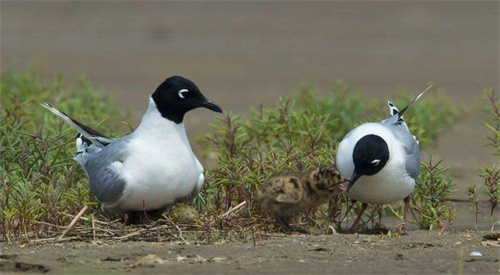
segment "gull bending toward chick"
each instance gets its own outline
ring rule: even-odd
[[[406,111],[427,91],[433,86],[430,86],[403,109],[399,111],[392,102],[388,102],[391,112],[391,117],[379,123],[366,123],[359,126],[348,133],[339,145],[336,158],[337,166],[343,177],[351,177],[346,195],[355,200],[362,202],[362,209],[349,231],[353,234],[357,225],[361,219],[363,213],[366,209],[368,203],[381,204],[392,203],[404,199],[405,204],[402,225],[399,230],[400,235],[406,234],[406,218],[409,207],[410,196],[414,189],[420,169],[419,143],[409,130],[403,117]]]

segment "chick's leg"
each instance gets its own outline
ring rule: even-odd
[[[360,221],[362,217],[362,216],[366,209],[368,205],[366,203],[362,203],[362,207],[360,212],[349,230],[348,229],[348,234],[354,234],[356,231],[356,227]]]
[[[275,217],[281,228],[282,228],[288,232],[296,232],[304,234],[308,234],[309,232],[305,229],[298,227],[293,227],[290,225],[289,224],[286,219],[279,217]]]
[[[287,231],[292,232],[293,230],[293,229],[284,218],[277,216],[275,216],[276,221],[277,221],[281,228]]]

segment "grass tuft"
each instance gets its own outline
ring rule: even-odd
[[[418,225],[421,229],[428,229],[437,228],[441,233],[451,224],[453,219],[457,214],[456,210],[450,206],[450,202],[445,200],[456,191],[453,179],[447,171],[448,167],[442,167],[442,160],[434,162],[432,157],[428,163],[422,163],[419,178],[416,182],[415,190],[412,195],[412,204],[411,208],[415,219],[413,222]]]
[[[490,132],[490,135],[486,136],[489,146],[493,148],[493,152],[492,153],[494,157],[499,158],[500,156],[500,102],[497,95],[493,89],[484,89],[483,94],[486,104],[485,112],[490,117],[489,121],[484,122],[484,124]],[[480,168],[479,177],[483,180],[484,184],[483,194],[487,197],[490,204],[490,209],[491,231],[494,231],[495,220],[494,212],[500,200],[500,167],[499,169],[495,162],[491,168]],[[475,186],[469,186],[469,196],[471,201],[475,203],[476,213],[476,224],[477,222],[477,217],[479,210],[477,206],[478,196],[480,195],[476,195],[476,187]]]
[[[38,104],[48,101],[66,113],[78,115],[82,122],[107,130],[102,132],[117,133],[120,127],[119,122],[124,116],[115,105],[110,97],[95,91],[85,79],[81,78],[74,84],[70,85],[59,76],[50,84],[43,83],[36,71],[30,70],[20,73],[6,71],[1,77],[1,89],[2,107],[0,111],[0,227],[4,239],[11,240],[36,237],[37,232],[42,232],[48,228],[40,222],[62,225],[69,221],[62,213],[75,214],[85,205],[93,206],[94,211],[98,211],[97,204],[90,192],[87,179],[83,171],[72,158],[75,151],[74,142],[75,132]]]

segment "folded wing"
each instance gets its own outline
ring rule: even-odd
[[[123,163],[127,156],[127,148],[128,142],[126,138],[122,138],[115,141],[96,153],[85,152],[75,157],[75,160],[81,164],[88,176],[91,189],[97,200],[107,207],[116,204],[122,196],[127,182],[126,174],[123,170]]]

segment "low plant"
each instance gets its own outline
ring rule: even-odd
[[[491,120],[484,123],[486,127],[490,130],[491,135],[487,136],[488,142],[489,140],[489,144],[493,149],[493,155],[500,158],[500,102],[498,96],[493,89],[489,88],[490,89],[485,89],[483,93],[488,105],[486,111],[489,116],[490,116]]]
[[[457,213],[450,205],[450,202],[446,200],[451,194],[455,192],[455,184],[451,175],[447,172],[448,168],[442,166],[442,160],[436,162],[431,158],[428,163],[422,163],[419,178],[416,182],[416,186],[411,198],[412,204],[411,208],[414,219],[413,223],[417,225],[422,229],[426,229],[430,230],[436,227],[441,232],[445,230],[452,222]]]
[[[492,168],[481,168],[481,172],[479,175],[484,181],[484,187],[483,193],[488,197],[490,204],[490,209],[491,231],[495,230],[494,229],[494,225],[495,221],[494,216],[494,212],[500,200],[500,169],[495,166],[494,164]]]
[[[486,137],[489,142],[488,145],[493,148],[493,156],[500,159],[500,102],[494,90],[490,88],[484,90],[483,94],[487,104],[486,113],[490,116],[491,120],[484,123],[486,127],[490,130],[490,135]],[[491,168],[480,168],[479,177],[483,179],[484,183],[484,188],[483,193],[487,196],[490,203],[491,232],[493,231],[495,222],[494,216],[494,212],[500,200],[500,168],[497,168],[495,163]]]
[[[251,116],[244,121],[240,118],[227,114],[213,125],[214,132],[208,135],[203,142],[204,147],[211,152],[218,153],[217,163],[214,168],[207,171],[207,184],[195,203],[199,210],[204,212],[210,219],[219,221],[220,216],[232,207],[245,201],[250,209],[259,208],[254,203],[254,196],[260,184],[275,175],[286,173],[302,174],[316,166],[331,163],[335,152],[333,144],[325,130],[326,116],[317,116],[304,109],[293,110],[293,100],[280,100],[275,109],[266,109],[262,108],[253,111]]]
[[[49,228],[47,224],[62,225],[68,222],[68,214],[75,214],[85,205],[93,206],[95,211],[98,211],[97,204],[90,192],[86,176],[73,160],[75,132],[66,127],[62,122],[39,105],[43,102],[48,102],[70,114],[74,114],[82,121],[98,128],[105,128],[107,133],[116,134],[121,126],[120,118],[125,116],[119,112],[111,98],[94,90],[84,78],[80,78],[75,85],[69,85],[60,75],[50,85],[42,82],[37,72],[29,70],[21,73],[7,71],[1,76],[0,96],[2,104],[0,111],[0,230],[5,240],[27,239]]]
[[[326,128],[330,135],[335,141],[340,142],[347,133],[355,127],[364,122],[380,120],[386,117],[389,112],[387,107],[383,110],[387,110],[386,116],[379,117],[377,111],[379,103],[374,100],[367,100],[358,89],[341,81],[336,81],[332,90],[327,95],[322,97],[318,95],[312,86],[305,86],[301,87],[300,92],[295,95],[294,99],[297,103],[297,107],[301,109],[307,109],[312,113],[318,115],[326,116],[330,118],[326,123]]]
[[[475,229],[478,230],[478,222],[479,206],[479,202],[477,193],[477,189],[476,185],[468,185],[467,188],[468,200],[474,204],[475,214]]]

